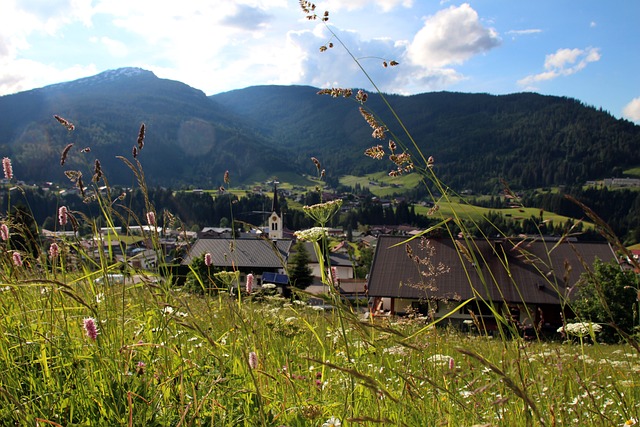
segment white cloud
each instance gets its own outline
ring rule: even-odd
[[[101,37],[98,41],[106,47],[110,55],[114,57],[125,57],[130,52],[126,44],[120,41],[107,37]]]
[[[76,65],[62,69],[37,62],[23,59],[19,59],[8,62],[0,62],[0,95],[15,93],[33,88],[40,87],[55,83],[73,80],[95,74],[98,72],[94,64],[84,65]]]
[[[543,31],[540,29],[525,29],[523,30],[511,30],[506,32],[506,34],[511,35],[517,36],[522,35],[528,35],[541,33]]]
[[[437,13],[433,16],[427,18],[423,27],[415,36],[408,49],[408,57],[413,64],[426,68],[443,67],[462,63],[475,55],[486,52],[499,45],[501,41],[496,31],[492,28],[487,28],[482,25],[477,13],[470,5],[465,3],[458,7],[452,6]]]
[[[398,7],[411,8],[413,5],[413,0],[352,0],[348,1],[340,0],[330,0],[318,5],[322,13],[327,10],[333,13],[343,9],[349,11],[358,10],[358,9],[378,7],[382,9],[383,12],[388,12]]]
[[[635,122],[640,123],[640,97],[637,97],[628,103],[623,109],[622,113],[623,117]]]
[[[546,56],[544,65],[545,71],[541,73],[528,76],[518,81],[521,86],[529,86],[542,81],[551,80],[561,76],[566,76],[574,74],[585,68],[589,63],[599,61],[601,56],[598,48],[591,47],[584,50],[575,48],[573,49],[559,49],[554,53]]]

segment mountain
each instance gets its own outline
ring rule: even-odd
[[[621,175],[623,170],[640,165],[640,127],[628,121],[616,119],[608,113],[585,105],[575,99],[527,93],[500,95],[436,92],[410,96],[384,95],[424,155],[434,157],[438,176],[446,183],[459,190],[469,188],[484,191],[502,188],[501,179],[516,188],[580,184],[587,180]],[[332,175],[357,174],[392,169],[391,162],[371,160],[363,155],[365,148],[379,144],[386,146],[388,142],[371,139],[371,130],[360,115],[355,99],[317,95],[318,89],[310,87],[258,86],[215,95],[211,98],[235,113],[254,120],[254,126],[275,143],[296,152],[296,159],[308,160],[309,156],[316,156]],[[405,146],[413,145],[379,95],[369,94],[365,107],[389,127],[388,137]]]
[[[12,159],[16,178],[28,181],[49,181],[68,182],[63,173],[67,169],[80,169],[85,176],[85,182],[89,181],[93,171],[94,160],[99,159],[104,172],[111,184],[132,185],[134,176],[116,156],[123,156],[132,161],[132,149],[136,143],[140,125],[145,122],[146,130],[145,145],[138,158],[142,164],[148,184],[169,186],[192,185],[214,188],[221,184],[225,170],[231,170],[231,179],[236,182],[260,180],[270,177],[273,170],[283,170],[291,167],[267,140],[242,124],[243,120],[226,111],[225,107],[208,98],[203,92],[179,82],[158,78],[151,72],[137,68],[124,68],[104,72],[95,76],[11,95],[0,97],[0,153]],[[68,143],[74,143],[64,168],[59,165],[61,152]],[[75,131],[69,132],[54,119],[55,114],[75,124]],[[84,147],[89,147],[91,152],[80,152]]]
[[[207,96],[203,92],[176,81],[160,79],[151,72],[137,68],[121,68],[82,79],[0,97],[0,156],[12,158],[16,177],[29,182],[46,181],[68,182],[63,172],[68,169],[82,170],[87,182],[93,172],[94,159],[99,159],[110,184],[132,185],[134,176],[116,156],[131,158],[141,122],[146,124],[145,146],[139,156],[148,184],[177,187],[188,186],[215,188],[222,183],[223,171],[230,170],[232,185],[259,181],[275,176],[285,181],[303,180],[302,173],[316,173],[310,157],[317,157],[333,183],[339,176],[393,170],[389,160],[374,160],[363,155],[365,149],[378,143],[386,147],[390,138],[409,149],[415,158],[418,151],[384,101],[392,107],[425,157],[433,156],[438,177],[456,190],[471,189],[484,192],[501,190],[503,179],[514,189],[559,185],[576,185],[588,180],[622,175],[625,169],[640,166],[640,127],[573,99],[528,93],[501,95],[436,92],[407,96],[370,94],[364,107],[389,127],[386,140],[373,140],[372,131],[359,112],[356,99],[318,95],[318,89],[306,86],[258,86]],[[64,168],[59,165],[60,153],[68,143],[74,143]],[[75,124],[75,131],[69,132],[52,117],[57,114]],[[80,151],[89,146],[90,153]]]

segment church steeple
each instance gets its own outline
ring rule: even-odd
[[[277,212],[278,214],[280,213],[280,209],[278,200],[277,185],[278,181],[274,179],[274,189],[272,207],[272,212]]]
[[[269,220],[269,238],[273,240],[279,239],[283,239],[283,228],[282,213],[279,206],[277,189],[277,185],[278,181],[274,179],[274,191],[273,196],[272,209],[271,214]]]

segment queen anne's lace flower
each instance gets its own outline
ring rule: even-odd
[[[319,240],[327,234],[328,228],[324,227],[311,227],[313,228],[298,231],[294,232],[294,234],[298,240],[312,242],[314,242]]]

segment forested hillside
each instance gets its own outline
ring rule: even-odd
[[[571,185],[598,178],[621,175],[623,169],[640,164],[640,127],[624,120],[618,120],[607,113],[584,105],[577,100],[527,93],[498,96],[491,95],[439,92],[409,96],[385,95],[426,156],[434,156],[439,176],[448,184],[459,190],[469,188],[479,191],[495,191],[503,178],[514,188],[528,188],[552,185]],[[371,138],[371,130],[359,114],[356,100],[316,95],[317,89],[310,87],[261,86],[216,95],[212,98],[244,117],[252,118],[257,127],[276,143],[295,152],[297,158],[318,157],[333,175],[362,174],[379,170],[382,164],[362,156],[364,149],[380,142]],[[365,106],[388,124],[397,142],[410,143],[377,95],[370,95]],[[384,163],[384,167],[391,169],[391,164]]]

